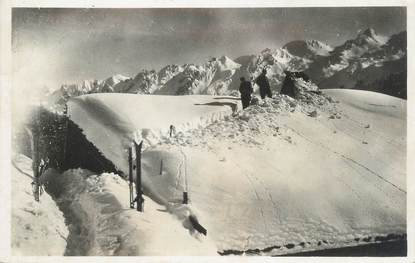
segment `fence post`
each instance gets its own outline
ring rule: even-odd
[[[188,188],[187,167],[187,157],[185,153],[181,150],[184,160],[183,158],[184,168],[184,188],[185,188],[183,192],[183,200],[182,204],[188,204],[189,200],[188,192]]]
[[[183,194],[183,202],[181,203],[185,204],[188,204],[188,195],[187,191],[184,191]]]
[[[143,212],[143,204],[144,200],[142,196],[142,190],[141,171],[141,156],[142,144],[143,142],[141,140],[140,144],[138,144],[135,142],[134,142],[136,153],[136,191],[137,195],[136,199],[137,203],[137,211]]]

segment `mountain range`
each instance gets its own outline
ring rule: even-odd
[[[118,74],[103,80],[87,80],[77,84],[65,84],[49,96],[49,101],[59,104],[74,96],[78,96],[83,94],[112,92],[120,93],[176,95],[205,94],[214,95],[238,95],[239,80],[241,76],[252,80],[258,76],[262,69],[266,68],[271,87],[274,92],[280,91],[286,75],[286,71],[303,72],[322,89],[336,88],[370,90],[406,99],[407,54],[406,31],[387,37],[376,33],[374,29],[370,28],[358,33],[354,39],[347,40],[344,44],[334,47],[317,40],[297,40],[288,43],[281,48],[272,49],[266,48],[258,54],[241,56],[233,60],[225,55],[219,58],[212,58],[200,65],[191,64],[177,65],[168,65],[159,70],[143,70],[132,78]]]

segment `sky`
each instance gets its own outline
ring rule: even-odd
[[[159,69],[168,64],[202,63],[213,57],[224,55],[234,59],[241,55],[256,54],[266,48],[279,48],[290,41],[302,39],[316,39],[334,46],[339,45],[356,36],[359,30],[374,28],[377,33],[388,36],[406,30],[406,9],[399,7],[325,7],[321,8],[292,8],[182,9],[173,8],[159,9],[126,9],[12,8],[12,33],[13,87],[22,91],[42,88],[57,89],[63,84],[77,83],[85,79],[104,79],[116,74],[133,77],[143,69]]]

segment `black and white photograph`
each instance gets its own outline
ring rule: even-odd
[[[7,259],[44,256],[208,256],[259,260],[286,257],[388,257],[408,259],[410,249],[409,172],[407,103],[411,93],[408,83],[408,8],[406,2],[394,5],[320,6],[183,6],[147,7],[85,6],[10,6],[10,46],[9,127],[9,194],[10,254]]]

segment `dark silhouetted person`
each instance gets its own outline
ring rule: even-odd
[[[241,94],[241,98],[243,109],[244,109],[249,106],[251,99],[251,95],[253,92],[253,90],[252,85],[250,81],[246,81],[244,77],[242,77],[240,78],[241,82],[240,85],[239,90]]]
[[[255,79],[255,83],[259,86],[259,88],[261,99],[264,99],[267,95],[270,99],[272,96],[272,95],[269,82],[266,76],[266,69],[263,69],[261,74]]]

